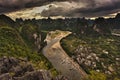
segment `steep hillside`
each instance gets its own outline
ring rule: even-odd
[[[0,57],[8,56],[8,57],[12,56],[10,57],[19,58],[17,59],[21,58],[27,60],[27,62],[30,62],[34,68],[38,70],[41,69],[49,70],[54,76],[55,74],[56,76],[57,72],[53,67],[51,63],[42,55],[41,50],[39,51],[39,49],[43,48],[42,47],[41,45],[45,46],[44,45],[43,41],[44,41],[42,37],[41,39],[41,34],[43,37],[43,35],[45,36],[43,32],[42,34],[40,29],[38,29],[39,27],[31,22],[29,22],[19,23],[15,22],[11,19],[5,15],[0,15],[0,37],[1,35],[0,40]],[[36,39],[34,35],[38,36],[36,37]],[[38,53],[37,53],[38,51],[40,52]]]
[[[7,26],[14,27],[15,23],[12,19],[7,16],[3,14],[1,15],[0,16],[0,26]]]
[[[0,48],[0,52],[5,54],[8,55],[6,54],[10,55],[14,55],[12,56],[19,55],[23,55],[21,54],[25,55],[27,55],[25,53],[29,53],[29,51],[26,45],[20,36],[13,28],[7,27],[0,27],[0,37],[1,35],[0,39],[0,43],[1,47]],[[24,54],[22,53],[24,52]]]
[[[0,57],[6,56],[10,57],[8,56],[14,57],[20,59],[24,59],[28,61],[26,62],[30,62],[33,66],[34,68],[38,70],[39,69],[43,69],[50,70],[54,76],[55,75],[57,74],[56,70],[52,67],[51,63],[41,54],[37,54],[35,51],[34,53],[32,49],[31,51],[31,47],[30,49],[28,46],[24,41],[20,35],[14,28],[8,27],[0,27],[0,37],[1,35],[0,40]]]
[[[77,62],[78,62],[81,67],[83,67],[84,70],[89,74],[91,74],[91,80],[94,80],[95,77],[95,80],[113,80],[117,78],[119,78],[120,80],[120,63],[119,65],[120,59],[120,48],[119,50],[120,44],[120,37],[110,35],[108,36],[89,37],[83,36],[78,36],[73,34],[69,36],[61,41],[61,43],[64,49],[69,55],[70,56]],[[98,74],[98,78],[96,77]],[[106,79],[103,78],[107,77],[106,78]]]

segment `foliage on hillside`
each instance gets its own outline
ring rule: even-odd
[[[73,34],[69,36],[68,37],[63,39],[61,42],[61,44],[66,52],[67,52],[69,56],[73,57],[73,59],[79,63],[87,73],[90,73],[91,70],[93,70],[103,73],[107,74],[107,76],[108,80],[112,80],[116,77],[119,77],[120,73],[119,74],[120,69],[119,65],[120,55],[120,48],[119,50],[120,44],[120,37],[110,35],[108,36],[97,36],[99,37],[78,36]],[[82,61],[84,58],[86,63],[82,62],[81,63],[81,59]],[[110,71],[112,72],[108,73],[106,72],[110,70]],[[91,79],[93,80],[97,80],[97,79]],[[102,80],[103,79],[99,79],[98,80]],[[94,65],[92,64],[93,62],[94,64]],[[87,58],[92,58],[90,59]],[[92,56],[93,54],[93,58]],[[95,55],[95,59],[94,57]],[[95,66],[97,67],[94,67]]]
[[[0,27],[0,37],[1,35],[0,40],[0,57],[6,56],[10,56],[18,58],[24,58],[31,62],[32,64],[33,62],[34,67],[37,69],[44,69],[51,70],[51,72],[55,75],[57,74],[56,70],[52,67],[51,63],[41,54],[35,53],[37,52],[32,52],[32,51],[24,41],[17,31],[14,29],[10,27]]]
[[[9,27],[0,27],[0,37],[1,35],[0,40],[0,44],[1,48],[0,46],[0,52],[5,54],[14,55],[14,56],[17,55],[13,53],[17,53],[19,55],[23,54],[24,56],[25,54],[24,53],[27,53],[28,53],[29,50],[28,49],[26,45],[18,33],[13,29]],[[21,53],[22,51],[25,52],[23,53]]]
[[[0,14],[0,26],[5,26],[14,27],[15,26],[15,22],[10,18],[7,16],[2,14],[1,16]]]

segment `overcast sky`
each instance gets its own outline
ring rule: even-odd
[[[107,16],[111,16],[111,14],[118,13],[120,10],[120,0],[0,0],[0,14],[5,13],[12,17],[17,18],[15,17],[31,18],[38,17],[36,18],[47,17],[51,16],[54,17],[59,17],[57,16],[66,17],[90,17]]]

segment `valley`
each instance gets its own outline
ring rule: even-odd
[[[119,28],[120,22],[118,22],[120,18],[119,16],[115,16],[117,17],[111,19],[97,18],[95,20],[91,20],[83,18],[74,18],[56,19],[52,19],[48,17],[48,19],[28,19],[24,20],[20,18],[13,21],[12,19],[5,15],[0,15],[0,61],[1,59],[0,68],[0,80],[8,80],[6,79],[10,78],[13,80],[23,80],[23,78],[33,80],[36,78],[36,80],[91,80],[119,80],[120,78],[120,63],[119,65],[120,59],[120,36],[115,34],[119,34]],[[30,68],[28,70],[26,66]],[[12,64],[15,62],[17,64]],[[116,30],[118,31],[113,31]]]

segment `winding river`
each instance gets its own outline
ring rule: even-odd
[[[81,67],[75,62],[71,59],[63,49],[60,44],[60,40],[65,37],[69,35],[70,34],[72,33],[70,32],[64,32],[66,33],[60,32],[60,34],[56,34],[58,35],[53,38],[48,34],[46,38],[47,46],[43,49],[43,53],[45,57],[49,60],[56,69],[58,71],[63,75],[65,76],[70,80],[83,80],[87,75]],[[54,32],[52,32],[51,35],[54,35]]]

